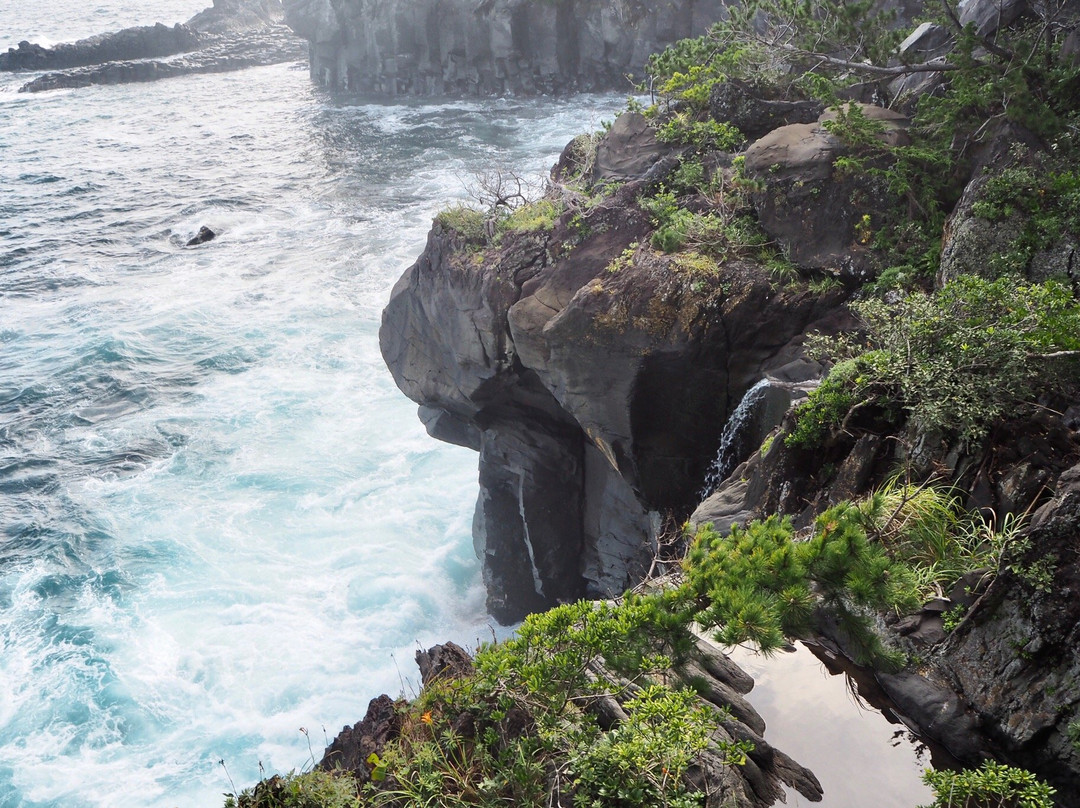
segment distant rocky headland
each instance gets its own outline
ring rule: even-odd
[[[0,71],[49,71],[24,85],[19,91],[32,92],[106,84],[145,82],[182,75],[227,71],[304,59],[304,45],[283,22],[284,13],[278,0],[214,0],[214,4],[182,24],[133,27],[47,48],[24,40],[0,56]]]

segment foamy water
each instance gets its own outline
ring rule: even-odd
[[[249,785],[266,770],[301,768],[343,724],[358,721],[372,696],[409,687],[415,647],[449,639],[471,644],[491,633],[469,533],[476,490],[476,455],[429,439],[384,367],[376,345],[379,316],[393,282],[418,254],[436,209],[462,194],[464,176],[496,160],[543,171],[570,137],[613,116],[619,98],[391,105],[337,101],[312,89],[304,65],[283,65],[238,73],[27,96],[13,92],[28,76],[0,75],[0,650],[0,806],[216,806],[231,783]],[[60,16],[68,4],[0,9],[0,28],[20,39],[14,20],[57,39],[154,19],[113,2],[111,24]],[[157,2],[152,18],[185,19],[202,4]],[[222,235],[197,249],[182,246],[204,224]]]

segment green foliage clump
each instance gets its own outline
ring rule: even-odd
[[[238,795],[227,795],[224,808],[355,808],[359,803],[358,784],[350,775],[316,769],[302,773],[292,772],[272,777],[252,789],[246,789]]]
[[[717,208],[701,213],[683,206],[673,190],[663,190],[650,197],[643,197],[638,201],[644,211],[650,214],[656,227],[651,237],[651,245],[660,252],[675,253],[687,248],[719,261],[725,261],[740,257],[751,257],[767,262],[776,259],[777,252],[753,217],[735,208]]]
[[[527,617],[513,638],[481,648],[475,656],[473,673],[463,678],[429,684],[403,715],[401,737],[372,763],[382,779],[368,786],[365,805],[495,806],[548,804],[549,798],[583,806],[697,805],[700,799],[689,791],[682,775],[696,754],[708,744],[719,719],[692,694],[649,683],[647,677],[669,667],[689,652],[693,642],[684,616],[663,608],[657,598],[629,595],[618,603],[579,602]],[[613,695],[623,701],[629,720],[605,731],[587,707],[596,699]],[[745,746],[718,744],[719,751],[737,763],[746,752]]]
[[[829,430],[843,429],[857,409],[874,405],[885,407],[898,406],[916,427],[949,436],[969,445],[981,439],[996,421],[1034,399],[1038,392],[1062,383],[1076,368],[1070,364],[1080,346],[1080,310],[1069,289],[1057,283],[1017,284],[1008,279],[989,281],[972,276],[960,276],[932,295],[914,291],[893,303],[870,299],[851,305],[866,327],[866,341],[846,337],[818,342],[820,351],[853,361],[837,363],[816,394],[799,408],[798,420],[807,419],[787,440],[792,445],[808,447],[822,442]]]
[[[717,150],[722,151],[736,151],[746,140],[745,136],[733,125],[708,118],[700,120],[684,110],[675,113],[657,127],[656,136],[661,142],[692,146],[699,151]]]
[[[557,200],[543,198],[515,208],[500,220],[498,225],[500,232],[511,232],[526,233],[548,231],[552,230],[563,211],[563,207]]]
[[[881,548],[870,543],[856,508],[847,503],[833,507],[817,517],[812,538],[796,543],[790,519],[773,516],[744,528],[735,527],[724,537],[707,524],[698,530],[685,562],[686,582],[673,597],[689,605],[697,623],[715,629],[718,641],[729,645],[751,642],[767,653],[782,647],[788,637],[805,636],[810,630],[814,606],[821,600],[859,645],[867,661],[890,662],[890,655],[869,628],[866,609],[908,609],[917,604],[913,573],[904,564],[893,561]]]
[[[972,209],[973,214],[996,223],[1018,216],[1022,217],[1022,231],[1007,253],[990,256],[990,267],[999,275],[1024,272],[1038,252],[1051,248],[1067,235],[1080,237],[1080,171],[1064,165],[1053,166],[1046,160],[1038,160],[1031,164],[1011,166],[993,175],[986,183]]]
[[[1067,736],[1074,749],[1080,754],[1080,719],[1069,722],[1067,729]]]
[[[629,719],[577,751],[569,764],[575,775],[574,807],[579,808],[698,808],[701,804],[701,795],[689,791],[682,783],[683,776],[697,755],[709,745],[710,737],[716,726],[715,714],[690,690],[676,691],[656,685],[648,685],[624,705]],[[729,751],[729,759],[735,763],[745,763],[745,753],[740,746]]]
[[[922,808],[1054,808],[1053,796],[1056,790],[1038,779],[1031,772],[991,761],[987,761],[978,769],[955,771],[939,771],[929,770],[923,774],[923,780],[934,790],[935,802]]]
[[[784,439],[786,446],[812,448],[823,445],[832,434],[845,431],[849,419],[857,409],[872,403],[878,403],[889,389],[880,379],[888,372],[888,365],[894,358],[886,351],[871,350],[852,358],[837,362],[826,377],[796,409],[796,425]]]
[[[988,577],[994,576],[1004,564],[1007,551],[1015,552],[1023,541],[1017,537],[1024,523],[1021,518],[1010,514],[999,521],[980,512],[963,513],[959,496],[946,488],[905,483],[898,478],[886,483],[857,504],[869,535],[893,557],[903,561],[914,570],[920,594],[926,598],[940,596],[967,572],[984,568]]]
[[[483,242],[486,238],[485,228],[487,217],[484,212],[463,204],[459,204],[439,212],[434,219],[435,223],[444,229],[456,232],[468,242]]]

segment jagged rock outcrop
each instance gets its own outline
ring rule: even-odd
[[[660,512],[684,509],[695,501],[726,420],[747,389],[764,376],[800,362],[802,335],[812,328],[831,332],[848,323],[840,311],[846,293],[841,289],[822,295],[778,286],[763,268],[737,259],[705,272],[642,245],[653,224],[635,202],[649,179],[629,181],[604,204],[580,215],[568,210],[547,230],[506,233],[498,247],[468,241],[445,223],[436,223],[423,255],[394,287],[379,337],[385,359],[402,391],[421,405],[421,416],[434,436],[479,449],[481,490],[473,528],[493,615],[505,621],[580,595],[608,596],[639,580],[652,560]],[[639,137],[633,121],[614,126],[607,147],[617,149],[619,137]],[[646,162],[634,170],[649,176],[654,171]],[[657,151],[653,167],[665,161]]]
[[[648,56],[678,39],[701,33],[724,13],[722,0],[662,0],[653,4],[634,0],[392,0],[284,0],[289,24],[310,42],[310,66],[313,79],[322,84],[361,93],[431,95],[541,94],[586,90],[630,89],[627,73],[640,76]]]
[[[23,70],[34,71],[68,69],[112,61],[164,57],[197,49],[206,42],[197,30],[178,23],[171,27],[159,23],[155,25],[127,28],[115,33],[98,35],[72,43],[60,44],[50,48],[24,41],[0,55],[0,70],[9,71]]]
[[[743,696],[754,688],[753,679],[706,639],[700,637],[692,659],[671,675],[688,686],[692,682],[703,708],[714,712],[717,723],[708,748],[699,753],[686,775],[690,784],[705,795],[705,808],[767,808],[785,800],[786,786],[812,802],[820,801],[824,792],[814,773],[765,740],[766,723]],[[324,770],[348,772],[361,784],[372,781],[371,755],[383,756],[387,746],[402,736],[408,704],[383,695],[371,700],[365,717],[352,727],[346,726],[326,749],[318,767]],[[456,734],[469,742],[484,728],[493,729],[497,737],[512,738],[529,731],[534,718],[519,704],[493,712],[491,716],[467,710],[449,717]],[[415,653],[425,688],[470,676],[473,670],[470,656],[459,646],[449,643]],[[640,691],[640,686],[603,669],[602,674],[617,682],[618,694],[579,696],[580,702],[601,728],[609,729],[628,719],[622,703]],[[749,743],[746,761],[736,766],[721,749],[721,744]],[[254,793],[268,799],[278,796],[284,784],[278,776],[259,783]]]
[[[32,92],[106,84],[145,82],[182,75],[222,72],[303,59],[305,50],[303,44],[282,21],[284,13],[278,0],[214,0],[214,4],[182,24],[130,28],[48,48],[26,42],[0,56],[0,70],[51,71],[25,84],[19,91]]]

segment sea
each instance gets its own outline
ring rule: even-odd
[[[334,96],[312,85],[304,63],[138,84],[18,94],[33,74],[0,74],[0,808],[210,807],[267,773],[308,768],[342,726],[360,720],[371,697],[415,691],[415,649],[450,639],[472,648],[500,631],[489,618],[469,528],[478,490],[475,453],[431,440],[382,363],[376,335],[393,283],[421,252],[434,213],[466,196],[470,176],[498,163],[541,178],[569,139],[614,117],[626,96],[387,103]],[[48,45],[134,25],[183,21],[206,6],[207,0],[4,0],[0,5],[0,49],[28,40]],[[210,244],[185,247],[202,225],[220,233]]]

